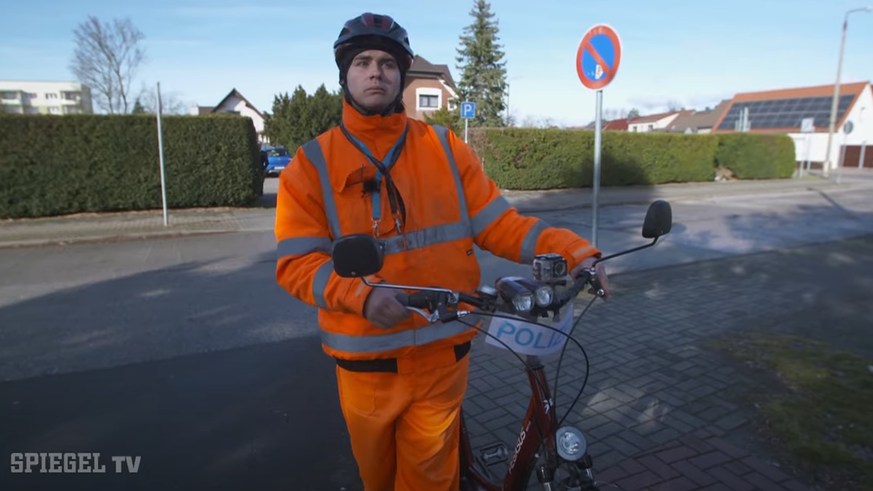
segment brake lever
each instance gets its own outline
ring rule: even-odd
[[[599,297],[603,298],[605,295],[605,291],[602,286],[597,276],[596,263],[591,267],[586,270],[589,276],[589,280],[591,285],[594,290],[594,294]]]
[[[441,318],[438,312],[429,313],[420,308],[412,307],[407,306],[406,309],[413,312],[417,313],[427,320],[430,323],[434,323]]]

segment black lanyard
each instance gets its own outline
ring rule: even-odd
[[[372,194],[373,212],[373,226],[374,234],[378,235],[378,228],[381,221],[381,204],[380,199],[381,181],[383,174],[385,178],[390,207],[394,216],[395,226],[398,233],[402,233],[401,219],[404,224],[406,220],[406,212],[404,203],[390,174],[390,170],[396,162],[405,144],[409,124],[389,151],[386,157],[386,163],[379,161],[365,145],[347,130],[341,122],[340,128],[348,140],[360,150],[377,169],[375,189]]]

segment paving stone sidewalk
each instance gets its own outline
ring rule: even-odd
[[[585,431],[599,480],[615,484],[600,489],[639,490],[812,490],[770,462],[773,453],[753,439],[750,424],[755,415],[739,401],[756,382],[702,344],[713,336],[753,328],[816,335],[821,325],[844,348],[873,350],[873,335],[859,339],[851,337],[868,332],[862,328],[873,324],[873,307],[865,296],[873,284],[873,236],[862,239],[709,261],[610,277],[613,297],[609,303],[597,302],[574,333],[590,358],[590,374],[585,390],[565,424],[572,424]],[[511,353],[485,344],[479,335],[471,359],[469,392],[464,406],[473,447],[501,441],[512,451],[531,392],[522,365]],[[565,415],[585,376],[585,360],[577,345],[568,346],[562,366],[557,401],[559,418]],[[554,382],[557,355],[544,360],[550,385]],[[507,470],[504,463],[491,467],[499,475]]]

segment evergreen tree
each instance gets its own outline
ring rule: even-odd
[[[504,96],[506,85],[505,55],[498,43],[498,21],[494,19],[495,14],[491,12],[491,4],[485,0],[475,0],[474,6],[470,13],[475,21],[464,29],[464,34],[460,37],[461,47],[457,49],[458,56],[455,60],[462,65],[456,66],[462,73],[461,79],[458,85],[458,100],[454,103],[459,104],[464,101],[476,102],[476,117],[470,120],[470,126],[505,126],[501,113],[505,111]]]
[[[445,108],[440,108],[438,110],[425,114],[425,121],[430,124],[435,124],[444,126],[461,137],[464,126],[463,121],[460,117],[460,111],[458,107],[452,110]]]
[[[146,113],[145,109],[141,103],[139,98],[137,98],[133,107],[131,114],[144,114]]]
[[[330,93],[323,84],[312,95],[308,95],[302,86],[298,86],[290,96],[286,93],[275,96],[271,115],[265,118],[265,134],[273,144],[285,146],[293,153],[301,145],[339,124],[342,118],[342,91]]]

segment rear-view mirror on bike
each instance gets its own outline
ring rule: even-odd
[[[347,278],[368,276],[379,272],[383,268],[384,255],[382,247],[373,236],[365,234],[355,234],[341,237],[335,241],[331,252],[334,270],[338,276]]]
[[[667,234],[670,232],[672,225],[672,211],[669,202],[662,200],[657,200],[650,204],[645,217],[642,229],[642,238],[655,239]]]

